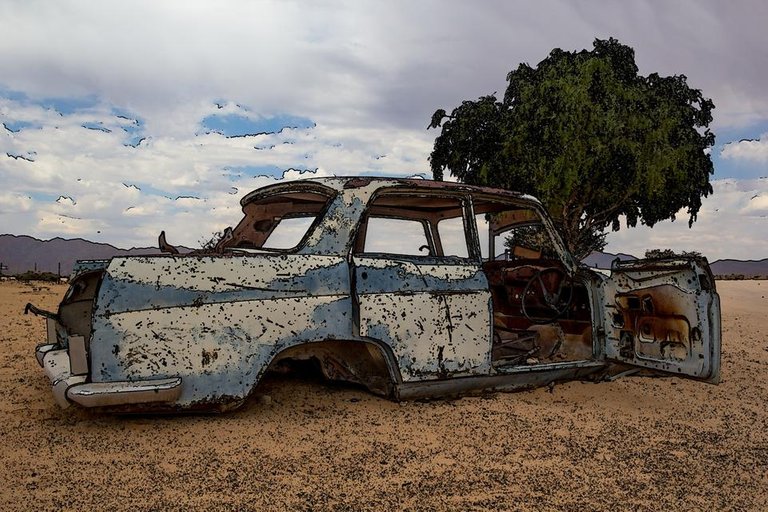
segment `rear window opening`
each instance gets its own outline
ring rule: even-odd
[[[216,252],[221,252],[226,249],[255,249],[275,251],[288,251],[300,246],[327,207],[334,194],[324,187],[318,187],[314,190],[310,189],[271,194],[256,198],[245,204],[243,210],[245,215],[235,228],[225,234],[216,246]]]

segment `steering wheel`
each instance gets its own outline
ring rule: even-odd
[[[573,277],[563,270],[557,267],[549,267],[537,271],[529,280],[524,289],[522,297],[522,311],[526,318],[535,324],[544,324],[552,322],[567,312],[573,297]],[[543,317],[538,313],[543,310]],[[531,312],[536,311],[536,316]]]

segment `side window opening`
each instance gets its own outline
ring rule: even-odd
[[[479,239],[479,243],[480,247],[482,260],[487,261],[492,258],[489,258],[489,216],[486,214],[476,214],[475,217]]]
[[[531,209],[499,204],[489,205],[480,203],[478,206],[480,210],[489,210],[485,213],[476,213],[476,218],[482,257],[484,261],[495,260],[526,259],[558,259],[558,255],[555,249],[549,233],[536,212]]]
[[[532,223],[522,224],[515,226],[501,234],[496,238],[501,242],[496,246],[503,247],[505,258],[536,259],[540,258],[555,259],[558,257],[553,245],[549,234],[541,223]]]
[[[228,249],[252,249],[276,251],[286,251],[297,247],[308,234],[335,194],[332,190],[319,186],[318,187],[267,194],[249,201],[243,207],[244,216],[234,229],[226,231],[214,248],[214,252],[222,252]]]
[[[368,217],[364,253],[388,253],[402,255],[419,255],[424,256],[429,255],[430,247],[425,232],[425,226],[419,220],[377,217]]]
[[[465,210],[462,198],[430,194],[404,193],[399,191],[395,193],[384,193],[373,199],[362,222],[355,245],[355,252],[446,258],[469,258],[471,245],[468,241],[464,217]]]
[[[469,254],[464,224],[462,217],[455,217],[442,220],[438,222],[437,228],[443,251],[443,255],[450,257],[468,258]]]

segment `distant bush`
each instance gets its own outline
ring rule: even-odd
[[[221,239],[224,237],[225,233],[224,231],[216,231],[206,240],[202,239],[198,241],[200,247],[203,252],[213,252]]]
[[[645,259],[663,259],[681,257],[691,257],[698,258],[703,257],[701,253],[697,251],[682,251],[678,253],[670,249],[653,249],[645,251]]]
[[[757,275],[747,276],[743,274],[722,274],[714,276],[716,280],[768,280],[768,276],[764,275]]]
[[[61,279],[57,274],[49,272],[42,272],[28,271],[21,274],[16,275],[17,280],[22,281],[36,281],[57,282]]]

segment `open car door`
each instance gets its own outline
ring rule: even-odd
[[[670,374],[715,383],[720,379],[721,334],[719,297],[716,293],[714,279],[704,258],[677,258],[662,260],[641,260],[613,263],[610,277],[603,282],[604,299],[605,353],[606,359]]]

